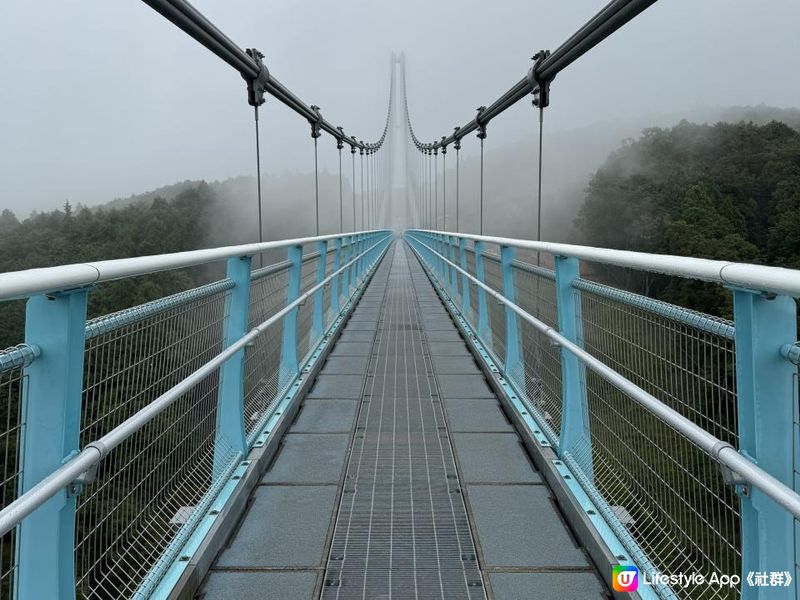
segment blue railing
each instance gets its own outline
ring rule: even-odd
[[[164,597],[182,575],[197,544],[214,525],[218,513],[248,475],[250,453],[268,443],[323,354],[392,240],[389,231],[370,231],[0,274],[0,299],[27,298],[24,344],[0,353],[0,404],[7,421],[0,429],[0,445],[3,449],[3,507],[0,513],[0,598],[38,599]],[[93,287],[109,280],[210,263],[227,260],[227,276],[220,281],[87,321],[87,301]],[[281,249],[287,251],[287,260],[253,270],[252,257]]]
[[[797,598],[799,503],[797,482],[798,415],[797,321],[796,297],[800,296],[800,271],[734,263],[412,229],[404,234],[505,396],[540,447],[554,449],[553,466],[619,564],[635,564],[652,581],[663,575],[731,576],[727,585],[700,584],[639,586],[640,595],[667,598]],[[584,279],[580,273],[580,260],[708,281],[730,287],[734,303],[733,322]],[[750,585],[756,573],[780,573],[781,586]],[[539,266],[542,253],[553,270]]]

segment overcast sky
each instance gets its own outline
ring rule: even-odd
[[[50,0],[26,2],[8,0],[0,5],[0,207],[20,213],[60,206],[65,199],[90,205],[186,179],[218,179],[254,173],[252,110],[246,103],[245,84],[237,73],[143,3],[135,0]],[[422,138],[437,138],[473,117],[476,106],[489,103],[527,72],[532,54],[539,48],[554,49],[604,5],[603,1],[496,0],[310,1],[196,0],[195,5],[242,47],[259,47],[271,72],[309,104],[319,104],[326,118],[365,140],[378,137],[385,117],[390,52],[406,51],[409,100],[416,131]],[[553,84],[545,125],[549,131],[579,128],[595,123],[652,113],[676,113],[698,107],[767,103],[779,107],[800,106],[800,3],[795,0],[661,0],[562,73]],[[274,172],[313,170],[313,152],[308,123],[271,98],[262,110],[263,170]],[[490,124],[487,148],[534,133],[537,121],[529,102],[523,102]],[[321,167],[335,169],[335,143],[325,135],[321,140]],[[474,151],[478,144],[472,138],[464,143],[464,152]]]

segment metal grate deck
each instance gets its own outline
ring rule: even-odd
[[[378,317],[378,327],[330,551],[321,595],[322,599],[412,598],[473,599],[486,598],[442,406],[431,363],[411,271],[420,268],[403,244],[396,244],[383,300]]]

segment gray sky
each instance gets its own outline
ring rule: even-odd
[[[143,3],[135,0],[46,0],[42,2],[1,2],[0,8],[0,206],[24,215],[33,209],[51,209],[69,201],[93,204],[187,179],[220,179],[254,172],[252,110],[246,103],[245,85],[238,74]],[[440,0],[306,2],[235,0],[196,0],[195,5],[240,45],[259,47],[271,72],[308,103],[318,104],[327,118],[366,140],[379,136],[385,115],[390,53],[403,50],[407,57],[409,100],[417,133],[427,139],[441,136],[472,117],[477,106],[490,103],[525,73],[537,48],[555,48],[606,3],[597,0],[579,2]],[[577,129],[598,122],[656,113],[676,113],[698,107],[755,104],[800,107],[800,4],[795,0],[662,0],[559,75],[553,86],[545,123],[548,131]],[[271,98],[262,110],[262,159],[265,172],[310,171],[314,163],[308,123]],[[535,113],[525,101],[490,124],[487,149],[536,133]],[[322,168],[335,169],[335,142],[323,135],[320,157]],[[476,151],[475,139],[464,142],[464,153]]]

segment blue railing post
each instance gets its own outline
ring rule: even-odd
[[[351,295],[357,286],[357,263],[355,259],[357,255],[356,235],[351,235],[349,239],[348,249],[349,255],[348,260],[354,261],[349,270],[349,278],[350,290],[348,295]]]
[[[450,269],[450,278],[451,296],[454,302],[457,301],[458,293],[457,276],[457,272],[455,268],[451,266]],[[454,236],[448,236],[449,259],[453,264],[457,264],[455,253],[457,238]]]
[[[449,283],[449,267],[443,257],[447,257],[447,252],[445,248],[445,237],[441,234],[437,235],[438,242],[437,246],[438,246],[437,250],[440,256],[438,260],[442,288],[446,291]]]
[[[575,355],[561,347],[562,405],[562,414],[558,452],[562,460],[569,454],[589,479],[593,480],[593,467],[587,396],[585,385],[585,368]],[[555,256],[557,317],[559,332],[575,345],[582,345],[582,320],[580,304],[572,283],[580,277],[579,261],[575,258],[560,256]]]
[[[783,296],[767,296],[757,291],[734,289],[735,342],[738,412],[739,450],[784,484],[794,489],[794,440],[796,367],[779,354],[783,345],[797,341],[797,312],[795,299]],[[740,487],[742,546],[742,599],[795,599],[798,587],[795,560],[796,527],[791,514],[753,487],[746,491]],[[749,587],[745,581],[749,572],[791,572],[793,579],[792,587]]]
[[[462,301],[461,312],[469,322],[472,318],[471,309],[470,281],[466,274],[462,274]],[[460,261],[460,266],[465,273],[468,272],[467,251],[467,241],[465,238],[461,238],[459,243]]]
[[[342,288],[339,284],[340,279],[339,275],[333,275],[331,283],[331,298],[330,302],[331,306],[331,314],[335,316],[340,312],[340,301],[344,295],[343,291],[344,283],[342,280]],[[335,245],[333,269],[334,273],[341,268],[342,252],[342,239],[338,237],[335,241]]]
[[[280,375],[287,374],[296,375],[299,371],[297,356],[297,343],[296,334],[298,309],[296,307],[285,315],[283,322],[283,330]],[[303,247],[299,245],[289,247],[287,252],[290,265],[288,275],[287,298],[287,305],[296,300],[299,296],[301,281]]]
[[[477,294],[478,296],[478,336],[486,348],[491,349],[492,345],[492,337],[489,325],[489,321],[486,292],[482,287],[478,286]],[[484,243],[481,241],[474,241],[474,249],[476,268],[476,277],[481,283],[485,283],[484,252]]]
[[[525,377],[524,366],[521,355],[520,325],[518,315],[509,307],[505,305],[505,352],[504,371],[507,377],[512,377],[524,390],[525,384]],[[516,253],[516,249],[509,246],[501,246],[500,250],[503,281],[503,296],[512,303],[516,303],[513,263]]]
[[[357,234],[356,239],[355,251],[358,258],[356,264],[355,287],[359,287],[363,270],[364,258],[361,254],[363,249],[363,234]]]
[[[247,450],[244,421],[244,380],[245,350],[241,349],[221,366],[217,410],[213,473],[215,479],[225,472],[235,457],[246,454]],[[229,347],[241,338],[247,331],[249,323],[249,300],[251,269],[251,256],[231,257],[227,262],[227,277],[233,281],[234,285],[226,299],[225,306],[225,315],[224,348]]]
[[[350,295],[350,275],[351,267],[346,267],[342,273],[342,298],[345,303]],[[351,245],[350,240],[351,236],[345,236],[342,240],[342,264],[345,265],[349,262],[351,255]]]
[[[431,256],[432,260],[434,273],[441,283],[441,261],[439,257],[436,253],[440,253],[439,240],[439,236],[436,234],[432,234],[431,242],[430,245],[433,250],[433,252]]]
[[[25,425],[21,443],[19,492],[24,493],[61,466],[72,455],[78,453],[81,418],[87,291],[83,289],[70,292],[30,297],[26,307],[25,342],[40,347],[41,355],[26,368],[23,389],[22,421]],[[75,599],[75,534],[76,488],[62,490],[20,523],[16,547],[18,567],[16,578],[16,598],[23,600],[37,598],[61,600]]]
[[[321,288],[314,293],[314,298],[312,318],[309,347],[314,348],[323,335],[324,329],[324,288]],[[316,284],[320,284],[325,279],[327,264],[327,250],[328,244],[327,240],[322,240],[317,242],[316,247],[318,254]]]

